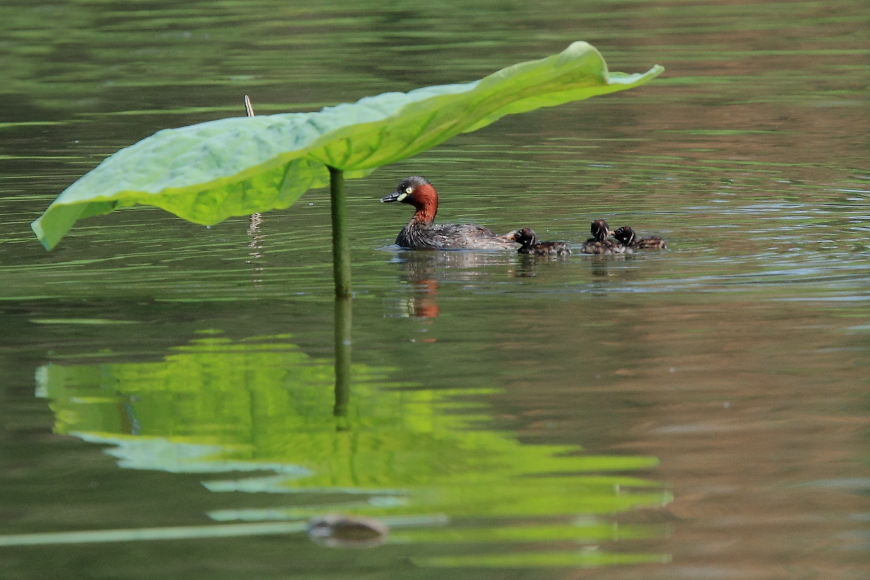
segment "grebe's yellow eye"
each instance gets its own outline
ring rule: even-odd
[[[405,189],[405,193],[407,194],[411,194],[413,192],[413,188],[412,187],[408,187]]]

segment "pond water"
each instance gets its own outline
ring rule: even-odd
[[[66,578],[494,578],[864,578],[870,570],[870,399],[870,191],[869,14],[863,0],[815,2],[391,2],[170,2],[5,3],[0,12],[0,214],[0,576],[11,579]],[[613,71],[640,72],[657,63],[668,69],[660,78],[636,90],[512,117],[348,184],[354,284],[351,352],[341,351],[336,386],[328,193],[314,189],[291,208],[204,228],[147,207],[84,220],[49,254],[28,228],[57,194],[109,154],[161,129],[243,114],[242,96],[249,93],[258,114],[313,109],[382,92],[477,79],[503,66],[556,53],[580,38],[598,47]],[[411,208],[377,203],[403,176],[425,174],[441,192],[440,221],[478,222],[501,231],[528,224],[543,238],[582,243],[595,217],[667,239],[667,251],[547,261],[509,254],[401,252],[390,247]],[[307,520],[330,512],[377,518],[391,529],[380,545],[366,549],[317,545],[304,533]]]

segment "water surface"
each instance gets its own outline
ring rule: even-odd
[[[0,84],[7,104],[0,116],[0,409],[0,539],[27,534],[296,522],[334,510],[381,518],[393,527],[385,545],[365,550],[318,547],[302,533],[0,548],[2,577],[257,578],[317,577],[478,578],[861,578],[868,572],[867,366],[870,331],[868,220],[868,16],[863,1],[704,3],[626,2],[468,3],[357,3],[353,9],[323,2],[10,4],[0,9]],[[335,417],[332,291],[328,195],[311,190],[287,211],[267,213],[254,229],[246,216],[204,229],[155,209],[137,208],[81,221],[52,253],[44,252],[28,227],[58,193],[109,154],[160,129],[242,114],[241,96],[250,94],[258,114],[312,109],[381,92],[475,79],[509,64],[558,52],[578,38],[599,47],[613,70],[637,72],[662,63],[667,73],[640,89],[500,121],[348,185],[355,289],[348,407]],[[426,175],[441,192],[440,221],[475,221],[501,231],[528,224],[543,238],[582,244],[595,217],[668,239],[668,251],[538,262],[507,254],[397,252],[389,247],[411,211],[376,201],[411,173]]]

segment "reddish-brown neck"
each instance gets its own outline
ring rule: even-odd
[[[434,187],[430,184],[423,184],[416,187],[413,193],[406,199],[406,203],[410,203],[416,210],[413,219],[419,223],[427,224],[434,222],[438,207],[438,196]]]

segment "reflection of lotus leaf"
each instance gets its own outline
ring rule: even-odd
[[[480,394],[486,391],[438,391],[385,383],[385,371],[361,365],[352,366],[353,386],[347,419],[333,417],[333,364],[309,358],[293,345],[274,338],[236,342],[212,338],[196,341],[160,362],[42,367],[38,373],[39,393],[51,399],[58,432],[74,434],[86,440],[116,445],[108,451],[126,467],[190,472],[271,471],[274,475],[205,483],[213,491],[259,491],[325,494],[347,498],[343,510],[371,515],[445,513],[451,516],[554,516],[610,513],[636,506],[663,504],[667,496],[652,482],[628,477],[588,473],[646,468],[656,463],[650,457],[593,457],[580,455],[575,447],[548,445],[522,445],[507,433],[469,428],[485,419],[479,407],[457,403],[459,394]],[[307,517],[322,507],[213,512],[218,520]],[[626,486],[649,491],[625,492]]]

